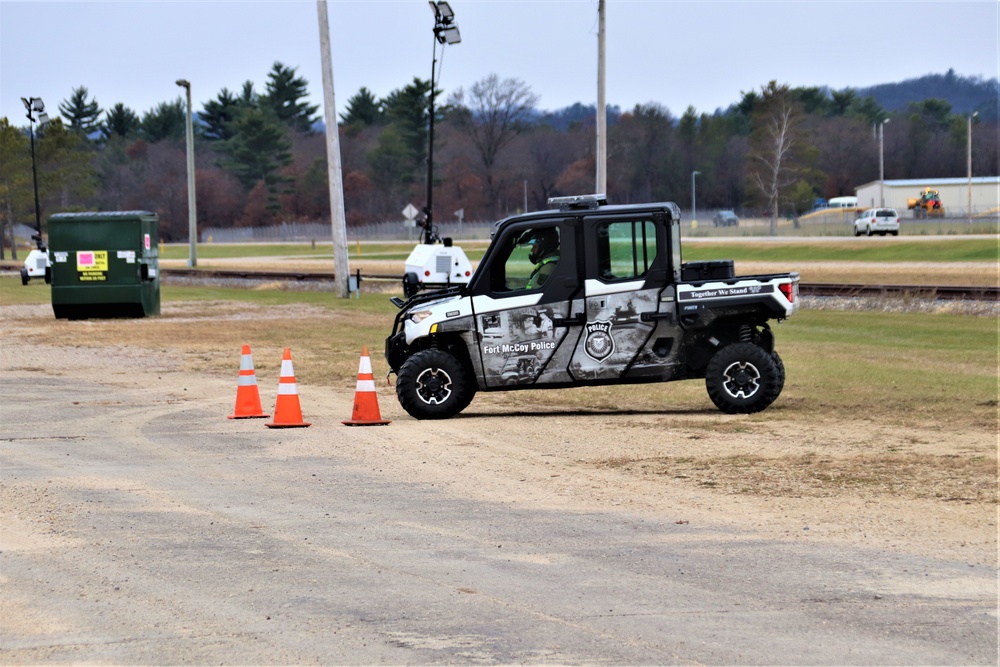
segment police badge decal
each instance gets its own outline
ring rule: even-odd
[[[611,333],[612,322],[608,321],[598,321],[590,322],[586,323],[587,336],[584,347],[586,354],[599,363],[611,356],[615,350],[615,343]]]

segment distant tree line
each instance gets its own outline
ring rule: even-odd
[[[608,108],[608,197],[614,203],[668,200],[690,207],[692,173],[697,171],[698,208],[730,208],[774,217],[805,212],[816,198],[852,194],[858,185],[878,179],[877,125],[888,119],[883,137],[886,179],[965,176],[968,113],[955,113],[949,101],[931,96],[889,112],[870,95],[812,87],[794,88],[773,81],[741,94],[738,103],[708,115],[689,107],[678,117],[656,102],[624,110]],[[578,104],[547,114],[537,108],[538,98],[523,81],[490,74],[467,89],[454,90],[442,104],[441,93],[419,78],[381,98],[364,87],[348,99],[339,126],[347,225],[400,219],[406,203],[425,204],[430,99],[435,96],[435,221],[449,220],[461,208],[466,220],[494,220],[524,209],[542,209],[550,196],[593,192],[595,177],[595,108]],[[200,227],[255,226],[279,222],[329,220],[329,205],[325,141],[316,106],[308,104],[308,83],[294,69],[276,61],[260,93],[250,80],[234,91],[223,88],[196,113],[197,218]],[[34,130],[42,217],[59,211],[148,209],[159,213],[161,234],[165,240],[184,240],[188,228],[185,145],[186,111],[182,98],[160,104],[141,115],[121,103],[104,110],[82,85],[58,105],[60,117]],[[0,224],[34,221],[28,129],[2,117],[0,129]],[[997,122],[986,122],[974,129],[973,174],[999,174]],[[980,117],[996,119],[995,99]],[[953,84],[970,82],[949,72]],[[996,82],[971,82],[995,88]]]

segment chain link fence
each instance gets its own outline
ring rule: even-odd
[[[231,243],[332,242],[331,224],[316,222],[289,222],[271,226],[231,228],[207,227],[200,234],[200,243]],[[977,212],[970,225],[966,216],[953,214],[943,218],[914,219],[910,211],[900,211],[901,235],[997,234],[1000,229],[1000,218],[996,209],[983,213]],[[782,217],[778,219],[775,232],[779,236],[852,236],[857,209],[842,209],[810,214],[795,218]],[[769,218],[741,216],[737,226],[716,226],[713,219],[718,211],[698,209],[697,222],[692,219],[690,210],[682,211],[681,226],[683,235],[691,237],[728,236],[769,236],[771,231]],[[419,227],[407,226],[400,220],[347,227],[348,241],[393,241],[420,242],[423,230]],[[451,237],[457,240],[489,240],[495,221],[449,222],[434,225],[440,238]]]
[[[206,227],[200,232],[200,243],[228,243],[251,242],[266,243],[289,242],[332,242],[332,229],[330,224],[314,222],[291,222],[271,226],[232,228]],[[418,241],[422,238],[423,228],[404,225],[403,220],[350,226],[346,229],[348,240]],[[437,223],[435,227],[439,236],[467,240],[489,240],[494,222],[489,222]]]

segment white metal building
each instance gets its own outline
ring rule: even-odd
[[[970,180],[966,177],[953,178],[885,180],[881,187],[879,181],[870,182],[856,188],[859,209],[880,206],[884,186],[884,206],[895,208],[904,216],[907,209],[907,199],[918,197],[927,187],[938,191],[947,217],[966,217],[969,206]],[[1000,176],[973,177],[971,181],[971,206],[973,216],[996,212],[1000,205]]]

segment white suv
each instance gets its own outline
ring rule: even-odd
[[[899,232],[899,216],[896,210],[892,208],[872,208],[863,212],[854,222],[854,236],[865,234],[869,236],[876,234],[883,235],[889,234],[896,236]]]

